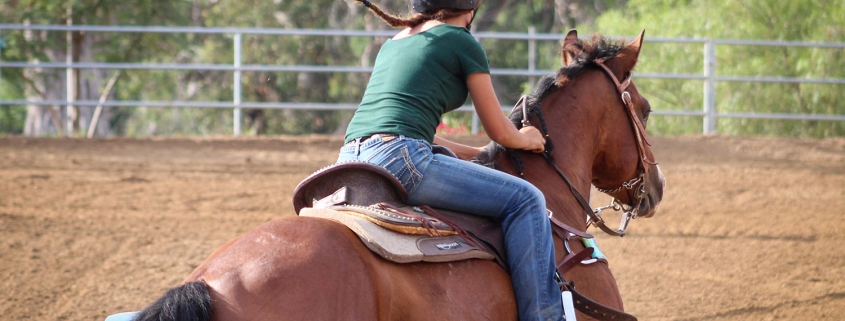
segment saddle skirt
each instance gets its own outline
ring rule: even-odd
[[[486,259],[495,260],[507,271],[502,230],[499,223],[482,217],[424,206],[405,206],[408,195],[401,183],[386,169],[370,163],[354,161],[331,165],[316,172],[305,179],[295,188],[293,201],[296,212],[299,216],[315,217],[333,220],[346,226],[355,233],[369,249],[388,260],[400,263],[420,262],[445,262],[469,259]]]
[[[382,227],[361,215],[356,215],[354,211],[325,208],[305,208],[300,211],[300,216],[330,219],[346,226],[356,234],[369,249],[386,259],[397,263],[426,262],[445,262],[469,259],[496,259],[493,255],[482,248],[469,244],[461,237],[456,234],[437,236],[432,236],[416,234],[405,234]]]

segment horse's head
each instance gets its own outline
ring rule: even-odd
[[[547,142],[546,151],[542,155],[507,149],[494,142],[472,160],[477,163],[498,168],[512,174],[521,176],[530,181],[547,194],[547,203],[557,214],[568,212],[562,209],[573,206],[569,201],[577,201],[591,222],[600,222],[581,194],[592,184],[614,198],[613,208],[626,210],[625,218],[653,216],[662,197],[665,184],[664,178],[654,159],[645,130],[650,109],[648,102],[639,92],[630,79],[631,71],[636,64],[643,38],[643,34],[627,45],[615,44],[602,37],[594,37],[593,42],[581,42],[573,29],[566,35],[562,49],[564,67],[556,74],[541,78],[533,93],[515,107],[509,118],[516,127],[524,126],[523,120],[535,125],[546,134]],[[562,178],[576,197],[570,198],[552,193],[562,181],[557,178]],[[563,215],[557,218],[577,227],[582,218]],[[604,231],[614,235],[623,235],[627,218],[616,234],[602,223],[598,224]],[[539,164],[543,162],[552,163],[551,167]],[[548,169],[559,175],[549,175]]]
[[[592,182],[599,190],[614,197],[614,205],[633,213],[633,216],[651,217],[655,214],[657,207],[662,198],[665,181],[652,153],[646,131],[648,117],[651,110],[647,99],[641,96],[631,79],[631,72],[635,67],[642,43],[644,31],[634,40],[626,45],[608,45],[606,39],[595,36],[592,42],[583,42],[578,38],[576,30],[571,30],[563,41],[562,50],[562,58],[564,66],[558,76],[559,81],[565,81],[567,69],[571,67],[577,69],[573,74],[592,69],[590,77],[602,77],[590,82],[594,87],[593,94],[605,98],[597,111],[604,120],[595,123],[598,139],[593,169]]]

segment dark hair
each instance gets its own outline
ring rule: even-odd
[[[463,10],[443,8],[414,14],[407,17],[401,17],[384,12],[381,8],[367,0],[357,0],[355,1],[360,2],[389,25],[396,28],[403,27],[412,27],[429,20],[436,20],[441,21],[456,17],[471,11],[473,10]]]

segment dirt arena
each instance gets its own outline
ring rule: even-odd
[[[181,280],[216,247],[268,220],[292,214],[291,195],[296,184],[311,172],[334,161],[340,139],[327,137],[270,138],[134,139],[76,140],[0,137],[0,320],[102,320],[109,314],[142,308]],[[644,320],[845,320],[845,139],[806,140],[796,139],[695,136],[687,137],[654,137],[654,151],[669,184],[656,217],[632,221],[628,236],[618,239],[596,233],[599,245],[608,256],[628,310]],[[483,144],[481,137],[461,137],[461,141]]]

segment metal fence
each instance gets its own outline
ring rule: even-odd
[[[113,101],[75,100],[71,94],[63,101],[41,101],[7,100],[0,97],[0,105],[87,106],[123,107],[130,106],[232,108],[234,121],[233,135],[241,135],[241,109],[246,108],[349,110],[357,109],[357,102],[341,103],[243,102],[241,92],[241,72],[248,71],[330,73],[371,73],[371,67],[295,65],[246,65],[241,63],[242,35],[336,36],[349,37],[392,37],[396,31],[293,29],[208,28],[192,27],[94,26],[30,25],[0,24],[0,36],[3,30],[30,30],[64,32],[82,31],[87,32],[164,33],[223,34],[233,35],[234,53],[232,64],[162,64],[140,63],[67,62],[22,62],[0,61],[0,68],[41,68],[66,69],[69,93],[73,85],[71,76],[74,69],[159,70],[182,70],[233,71],[233,102],[209,101]],[[699,44],[703,46],[704,61],[703,74],[636,73],[635,78],[699,80],[704,82],[703,105],[700,111],[690,110],[683,111],[653,110],[654,115],[681,116],[698,116],[703,118],[703,131],[706,135],[717,131],[716,123],[718,118],[741,118],[845,121],[845,115],[762,113],[721,113],[716,110],[716,82],[810,83],[821,84],[845,85],[845,79],[720,76],[716,75],[716,46],[732,45],[831,48],[845,48],[845,43],[830,43],[671,38],[647,38],[648,42]],[[528,42],[528,69],[491,69],[491,75],[538,77],[546,75],[550,71],[537,69],[537,41],[559,41],[563,35],[536,33],[532,27],[527,33],[475,32],[474,37],[480,38],[523,40]],[[477,117],[473,117],[472,133],[478,133]],[[458,110],[472,111],[472,106],[464,106]],[[66,128],[72,130],[70,123]]]

